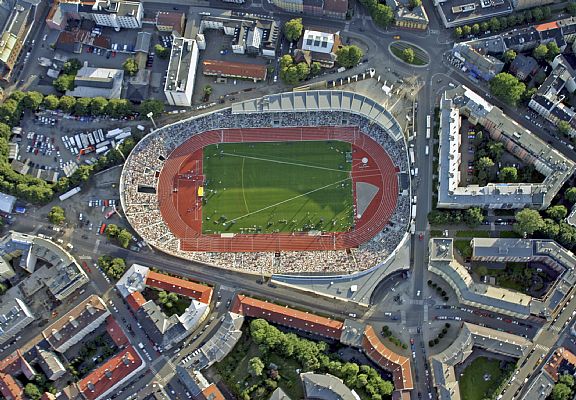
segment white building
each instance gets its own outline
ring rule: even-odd
[[[32,322],[35,318],[31,311],[21,299],[17,298],[7,299],[0,307],[0,344],[5,343],[14,337],[19,332]]]
[[[173,41],[165,86],[164,91],[169,104],[175,106],[191,106],[195,78],[199,55],[199,50],[195,40],[178,37]]]
[[[302,50],[310,51],[320,53],[328,54],[332,52],[335,42],[335,35],[331,33],[309,30],[305,30],[302,41]]]
[[[129,29],[137,29],[142,27],[142,21],[144,13],[142,3],[135,1],[125,1],[97,0],[92,7],[92,12],[90,15],[97,25],[111,27],[118,31],[122,28]]]

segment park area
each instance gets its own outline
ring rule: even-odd
[[[202,230],[203,234],[224,233],[264,233],[320,231],[327,232],[345,232],[352,228],[354,213],[353,183],[351,177],[351,167],[352,151],[350,143],[337,141],[299,141],[295,142],[221,143],[205,147],[203,153],[204,195],[202,209]]]
[[[342,361],[336,353],[330,352],[330,346],[324,341],[314,341],[302,338],[293,333],[285,333],[262,319],[251,320],[250,326],[233,349],[222,362],[215,365],[215,369],[235,397],[242,400],[267,400],[278,386],[292,399],[301,399],[305,397],[300,376],[301,372],[329,373],[340,378],[348,388],[355,390],[361,399],[377,400],[390,397],[394,388],[391,382],[383,379],[379,372],[371,366]]]
[[[493,398],[493,394],[495,393],[506,378],[514,369],[513,363],[511,363],[485,357],[478,357],[465,368],[459,380],[460,392],[463,400],[480,400]]]

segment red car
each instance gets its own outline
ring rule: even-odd
[[[410,344],[413,345],[414,343],[414,339],[412,338],[410,338]]]
[[[424,236],[423,237],[423,233],[420,233],[419,236],[419,240],[422,241]]]

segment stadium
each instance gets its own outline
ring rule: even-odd
[[[126,160],[120,182],[121,202],[127,219],[138,233],[153,247],[176,256],[221,267],[257,273],[288,273],[297,272],[336,273],[360,271],[380,265],[395,250],[406,234],[410,217],[410,190],[407,153],[404,137],[397,122],[384,108],[369,98],[350,92],[326,90],[278,94],[234,104],[229,108],[187,119],[158,129],[141,140]]]

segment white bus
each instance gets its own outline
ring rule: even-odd
[[[415,163],[414,153],[413,148],[409,148],[410,161],[412,165],[413,164]]]
[[[429,115],[427,115],[426,120],[426,139],[430,139],[431,121],[431,116]]]

